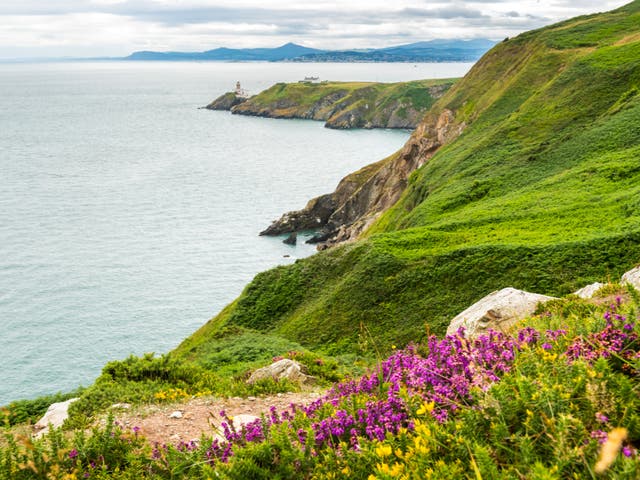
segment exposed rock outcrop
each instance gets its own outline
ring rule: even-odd
[[[554,299],[553,297],[527,292],[508,287],[491,293],[474,304],[455,317],[451,322],[447,330],[447,334],[454,334],[459,328],[464,327],[467,338],[476,338],[491,329],[497,331],[506,331],[519,321],[533,314],[538,304]]]
[[[461,134],[465,127],[465,122],[457,123],[454,112],[445,108],[439,115],[429,114],[416,130],[401,151],[379,162],[370,165],[342,179],[334,192],[312,199],[304,209],[287,213],[262,232],[261,235],[277,235],[301,230],[316,229],[319,233],[308,242],[319,243],[320,249],[342,242],[355,239],[364,230],[385,210],[396,202],[407,185],[409,175],[429,160],[441,146],[451,141]]]
[[[640,265],[627,272],[622,276],[621,281],[623,285],[627,283],[631,284],[636,290],[640,290]]]
[[[297,243],[297,234],[296,232],[292,232],[287,238],[283,240],[283,243],[289,245],[296,245]]]
[[[586,286],[573,293],[581,298],[588,299],[593,297],[596,292],[606,285],[599,282],[594,283]]]
[[[257,416],[248,414],[239,414],[231,417],[231,425],[227,425],[232,430],[236,432],[240,432],[247,426],[261,420],[261,418]],[[222,426],[222,422],[219,424],[212,424],[217,430],[213,437],[214,440],[217,440],[222,443],[225,443],[227,440],[224,434],[224,429]]]
[[[205,108],[220,110],[230,110],[235,114],[274,118],[325,120],[325,127],[339,129],[364,128],[380,128],[413,129],[419,124],[430,105],[445,94],[452,85],[452,81],[415,81],[393,84],[359,83],[344,83],[334,82],[317,84],[279,83],[264,91],[247,99],[237,96],[231,92],[220,97]]]
[[[68,418],[68,409],[71,404],[72,403],[78,400],[78,398],[73,398],[63,402],[55,403],[51,404],[44,415],[34,426],[35,431],[34,436],[38,439],[49,432],[50,427],[57,428],[61,427],[66,419]]]
[[[254,371],[246,383],[252,384],[261,380],[267,379],[282,380],[288,380],[297,383],[310,383],[314,378],[305,374],[303,370],[303,366],[297,362],[289,359],[282,359],[267,366]]]
[[[216,99],[204,108],[211,110],[218,110],[229,111],[234,107],[243,103],[248,99],[242,96],[237,95],[235,92],[227,92],[221,96]]]

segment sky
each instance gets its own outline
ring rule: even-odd
[[[327,49],[376,48],[440,38],[486,38],[497,40],[574,16],[609,10],[626,4],[631,0],[524,0],[520,1],[476,0],[471,1],[423,0],[0,0],[0,58],[124,56],[139,50],[170,51],[202,51],[224,46],[233,48],[256,47],[275,47],[291,41],[311,47]]]

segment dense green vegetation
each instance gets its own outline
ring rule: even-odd
[[[640,292],[618,285],[608,285],[593,302],[572,296],[546,303],[539,313],[516,327],[513,336],[498,334],[471,342],[458,335],[439,340],[432,336],[427,342],[393,354],[363,378],[339,383],[314,405],[287,412],[275,412],[237,431],[230,429],[225,432],[226,444],[203,435],[200,441],[168,445],[148,445],[134,424],[126,427],[110,421],[88,433],[81,429],[69,435],[56,429],[38,441],[8,435],[0,452],[0,479],[176,479],[199,478],[250,479],[482,479],[636,479],[640,468],[640,398],[638,394],[640,365]],[[105,370],[137,378],[142,369],[120,364]],[[152,368],[158,376],[172,375],[160,364]]]
[[[423,80],[393,83],[347,82],[330,82],[314,83],[308,82],[285,84],[287,83],[279,83],[253,97],[252,101],[259,105],[268,106],[282,100],[290,101],[302,107],[308,107],[335,93],[343,95],[346,100],[350,95],[362,100],[368,98],[383,107],[387,102],[399,101],[405,101],[414,108],[421,109],[429,108],[433,103],[433,98],[429,96],[428,88],[433,86],[442,85],[449,87],[453,80],[447,79],[441,80]]]
[[[231,110],[235,113],[282,118],[308,118],[327,121],[326,126],[334,128],[415,128],[426,112],[454,83],[450,78],[441,80],[424,80],[394,83],[348,82],[321,82],[279,83],[239,104]],[[221,102],[222,96],[211,105]]]
[[[364,239],[261,274],[250,283],[237,301],[179,347],[175,354],[203,363],[211,336],[224,325],[236,325],[285,338],[330,354],[373,354],[368,336],[373,335],[384,349],[421,339],[427,331],[442,334],[453,316],[494,289],[509,286],[551,295],[566,294],[592,281],[614,279],[640,261],[640,94],[640,1],[610,13],[583,17],[525,34],[497,45],[430,110],[435,114],[447,108],[457,113],[455,122],[467,125],[461,137],[443,148],[413,175],[401,199],[370,228]]]
[[[0,408],[0,425],[14,426],[14,425],[26,423],[34,424],[42,417],[52,403],[62,402],[78,396],[83,392],[82,388],[75,391],[42,396],[35,399],[27,400],[17,400],[12,402],[4,407]]]
[[[623,272],[640,263],[640,4],[639,0],[613,12],[574,19],[507,40],[493,48],[467,75],[431,106],[430,117],[450,109],[465,132],[414,172],[398,203],[378,218],[360,240],[257,275],[236,300],[168,355],[135,357],[106,365],[100,378],[72,405],[69,426],[86,427],[96,413],[117,402],[171,401],[201,395],[247,395],[291,389],[293,385],[268,382],[248,387],[243,381],[248,371],[280,355],[298,358],[321,383],[337,381],[347,368],[353,373],[391,354],[365,377],[335,385],[326,398],[304,410],[270,416],[240,432],[227,432],[228,445],[204,437],[199,444],[161,447],[147,445],[136,433],[110,423],[88,435],[81,428],[72,436],[55,431],[36,443],[10,436],[0,445],[0,478],[354,478],[358,479],[463,478],[484,479],[638,478],[640,435],[640,315],[640,292],[616,283]],[[543,306],[511,336],[494,334],[474,342],[459,333],[441,340],[450,318],[490,292],[508,286],[561,297]],[[32,419],[43,402],[17,402],[4,414],[8,429],[18,419]],[[569,293],[593,281],[613,282],[593,300],[581,300]]]

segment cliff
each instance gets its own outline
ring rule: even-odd
[[[228,111],[237,105],[241,104],[247,100],[246,98],[238,95],[234,92],[227,92],[216,99],[205,107],[206,109],[213,110],[217,110]]]
[[[245,101],[228,92],[212,102],[206,108],[218,110],[227,109],[236,114],[275,118],[293,118],[325,121],[325,127],[338,129],[359,128],[381,128],[414,129],[420,122],[426,112],[453,84],[453,80],[428,80],[396,83],[332,82],[313,83],[309,82],[285,84],[279,83]]]
[[[383,212],[397,202],[407,185],[410,174],[430,159],[441,146],[454,139],[461,134],[465,126],[465,122],[455,123],[455,116],[451,110],[445,109],[438,113],[432,113],[427,116],[409,141],[401,151],[379,162],[370,165],[342,179],[334,192],[310,200],[304,209],[287,213],[259,234],[264,235],[278,235],[303,230],[315,229],[317,233],[308,243],[319,243],[319,249],[355,239]]]
[[[226,478],[394,478],[595,478],[638,479],[640,422],[639,374],[640,191],[640,0],[611,12],[577,18],[505,41],[484,57],[468,75],[434,106],[401,152],[350,176],[335,194],[319,199],[316,209],[330,218],[355,196],[370,206],[383,196],[385,182],[407,183],[394,205],[379,214],[357,240],[257,275],[240,296],[168,355],[135,357],[107,364],[95,384],[79,392],[80,399],[70,407],[71,425],[85,432],[99,411],[116,412],[150,402],[189,400],[172,413],[155,408],[156,425],[177,447],[143,445],[136,408],[119,423],[93,429],[93,436],[57,434],[36,441],[10,436],[0,450],[0,478],[32,478],[34,473],[80,477],[100,473],[111,478],[161,478],[218,476]],[[317,380],[335,380],[337,362],[356,370],[373,357],[380,359],[391,355],[366,375],[337,384],[309,406],[278,413],[276,408],[241,428],[222,428],[228,444],[187,442],[173,428],[192,426],[197,415],[210,433],[212,404],[236,414],[234,404],[198,396],[259,394],[292,387],[286,383],[245,384],[247,373],[282,355],[305,365]],[[8,426],[16,414],[31,415],[36,404],[25,402],[0,410]],[[520,322],[512,331],[481,334],[488,326]],[[400,174],[404,162],[418,169]],[[233,418],[221,412],[221,420],[233,426]],[[458,325],[481,337],[471,340]],[[243,405],[255,405],[259,399],[251,395]]]
[[[581,17],[523,34],[498,44],[432,106],[401,151],[346,177],[335,192],[311,201],[305,209],[285,216],[267,233],[277,233],[320,226],[329,244],[351,239],[308,258],[257,275],[239,298],[180,346],[176,354],[206,364],[221,329],[240,327],[330,353],[356,353],[371,348],[367,338],[376,338],[378,349],[420,340],[427,332],[444,334],[449,319],[482,297],[505,286],[557,297],[594,282],[619,275],[640,261],[640,171],[637,160],[640,150],[640,1],[611,12]]]

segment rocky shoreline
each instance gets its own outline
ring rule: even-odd
[[[228,92],[219,97],[205,107],[206,109],[230,111],[234,114],[271,118],[290,119],[306,119],[324,121],[327,128],[342,129],[365,128],[405,129],[412,130],[419,125],[429,107],[438,99],[444,95],[453,84],[452,79],[443,81],[420,81],[391,84],[338,82],[277,84],[261,93],[250,97],[236,92]]]
[[[410,140],[400,152],[342,178],[334,192],[311,199],[303,209],[286,213],[259,234],[269,236],[292,234],[305,230],[313,230],[317,233],[306,243],[316,243],[321,250],[342,242],[353,240],[363,231],[384,211],[396,202],[406,187],[410,174],[429,160],[441,146],[458,137],[466,126],[464,122],[456,121],[454,112],[446,109],[425,116],[430,107],[453,86],[453,80],[428,80],[393,84],[357,83],[314,83],[278,84],[250,98],[241,91],[225,93],[204,108],[212,110],[230,111],[235,114],[274,118],[289,118],[323,120],[326,128],[398,128],[415,130]]]
[[[319,251],[342,242],[355,240],[379,215],[396,202],[408,184],[409,175],[429,160],[439,148],[457,138],[463,131],[467,124],[456,120],[454,112],[445,108],[439,115],[430,114],[413,134],[411,138],[400,152],[351,174],[342,179],[334,192],[317,197],[309,201],[303,209],[286,213],[259,234],[262,235],[275,235],[288,234],[304,230],[316,230],[317,234],[306,243],[317,243]]]

